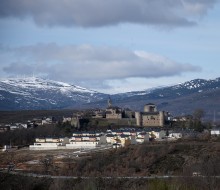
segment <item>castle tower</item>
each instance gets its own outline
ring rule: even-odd
[[[141,126],[142,124],[142,117],[140,112],[135,112],[136,124],[137,126]]]
[[[144,106],[144,112],[156,112],[157,110],[156,105],[151,103],[147,104]]]
[[[164,115],[164,111],[160,111],[159,114],[159,126],[162,127],[164,126],[164,119],[165,121]]]

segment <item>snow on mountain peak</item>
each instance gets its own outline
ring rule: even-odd
[[[95,93],[95,91],[89,90],[85,88],[78,86],[75,85],[71,85],[67,83],[50,80],[48,79],[44,79],[36,77],[26,77],[24,78],[12,78],[4,79],[0,82],[13,86],[16,86],[21,88],[38,89],[53,89],[60,90],[61,93],[66,93],[76,91],[74,92],[91,93]]]
[[[73,106],[77,106],[83,104],[96,101],[103,100],[107,95],[78,86],[72,85],[67,83],[55,81],[47,79],[44,79],[36,77],[28,77],[24,78],[12,78],[4,79],[0,80],[0,101],[0,106],[6,109],[51,109],[64,108]]]

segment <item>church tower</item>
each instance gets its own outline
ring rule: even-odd
[[[110,97],[109,96],[108,100],[107,104],[108,102],[108,108],[112,107],[112,101]]]

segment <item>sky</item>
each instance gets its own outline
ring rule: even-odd
[[[59,81],[66,82],[102,92],[111,94],[149,89],[161,86],[168,86],[199,78],[208,79],[214,79],[220,76],[220,21],[220,0],[101,0],[15,0],[1,0],[0,13],[0,78],[36,76]]]

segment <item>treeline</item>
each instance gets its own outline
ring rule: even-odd
[[[36,137],[61,137],[72,136],[72,132],[79,130],[73,126],[68,122],[63,123],[59,122],[58,124],[54,125],[37,126],[37,127],[26,129],[19,129],[11,131],[8,131],[0,133],[0,146],[9,145],[15,146],[19,146],[33,144]]]
[[[62,119],[63,116],[67,117],[71,117],[73,113],[78,112],[75,110],[71,110],[65,109],[63,110],[28,110],[10,111],[0,111],[0,123],[8,124],[10,121],[10,123],[23,122],[28,122],[26,121],[31,120],[34,118],[38,118],[49,117],[53,116],[53,117]]]
[[[205,115],[205,111],[202,109],[195,109],[192,115],[185,115],[186,119],[185,121],[181,121],[173,122],[172,125],[173,127],[178,128],[193,129],[193,130],[198,132],[202,132],[206,129],[211,129],[213,123],[206,121],[207,122],[202,121]]]

